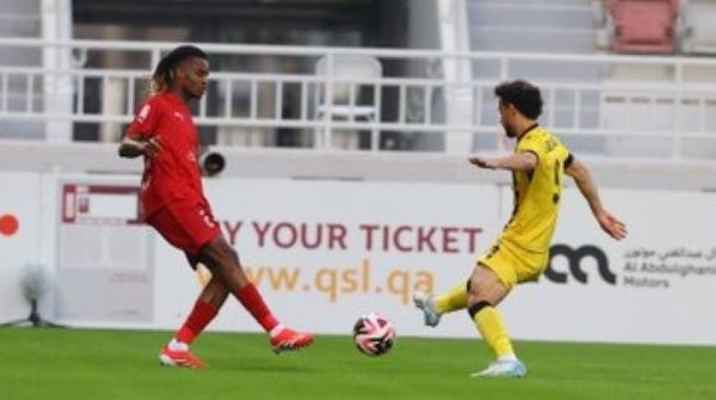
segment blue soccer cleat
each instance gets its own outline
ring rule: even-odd
[[[526,376],[527,372],[526,366],[520,360],[499,360],[490,364],[485,370],[471,374],[471,377],[482,377],[497,378],[501,377],[514,378],[521,378]]]
[[[439,324],[441,316],[435,309],[434,300],[433,296],[423,292],[416,292],[413,296],[414,303],[417,308],[423,311],[424,317],[424,324],[431,327],[435,327]]]

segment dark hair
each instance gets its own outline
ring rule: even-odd
[[[535,120],[540,116],[542,112],[543,102],[539,88],[523,80],[517,80],[500,83],[495,89],[495,95],[504,103],[511,104],[526,117]]]
[[[151,92],[156,93],[166,90],[172,86],[174,77],[174,69],[182,62],[190,58],[196,57],[204,59],[208,59],[206,53],[197,47],[189,45],[184,45],[176,48],[159,61],[152,76],[152,85]]]

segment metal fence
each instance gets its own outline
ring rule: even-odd
[[[541,87],[546,105],[540,122],[562,137],[568,145],[592,156],[716,160],[716,59],[595,55],[588,56],[510,53],[450,53],[424,50],[199,44],[210,56],[212,71],[207,92],[194,109],[197,124],[213,132],[219,144],[247,144],[232,138],[250,136],[261,138],[271,132],[301,137],[293,145],[310,149],[357,149],[362,146],[373,151],[396,149],[388,138],[405,138],[403,149],[460,152],[503,151],[510,145],[501,139],[493,86],[506,79],[527,78]],[[0,40],[0,48],[42,53],[43,65],[0,65],[0,121],[46,123],[48,139],[61,121],[71,128],[77,124],[96,124],[103,133],[99,140],[117,140],[123,124],[127,124],[147,93],[147,78],[162,55],[177,45],[166,42],[88,41],[84,40],[56,43],[20,38]],[[253,143],[269,148],[276,143],[260,139]],[[378,73],[370,68],[371,59],[378,64]],[[453,139],[462,144],[457,147],[448,145]]]

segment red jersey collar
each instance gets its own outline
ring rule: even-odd
[[[188,105],[178,96],[174,93],[170,91],[166,91],[160,94],[160,95],[167,100],[172,103],[176,105],[180,105],[185,107],[188,108]]]

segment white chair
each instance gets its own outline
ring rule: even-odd
[[[684,53],[701,54],[716,54],[716,24],[713,23],[716,18],[716,1],[710,0],[686,0],[682,2],[683,11],[682,16],[685,30],[682,42],[682,50]]]
[[[382,78],[382,67],[379,61],[373,57],[361,55],[333,55],[332,75],[338,82],[333,83],[331,103],[327,100],[328,85],[323,83],[318,85],[314,116],[316,120],[325,119],[355,121],[361,119],[372,123],[379,118],[378,104],[358,105],[362,89],[371,82]],[[337,147],[344,149],[357,149],[359,142],[358,132],[332,132],[327,129],[321,128],[314,131],[314,146],[332,147],[335,143]],[[325,55],[317,61],[315,69],[317,75],[327,79],[331,74],[328,63],[328,59]],[[372,125],[371,147],[377,150],[379,137],[377,129]],[[347,79],[355,82],[339,82]]]

